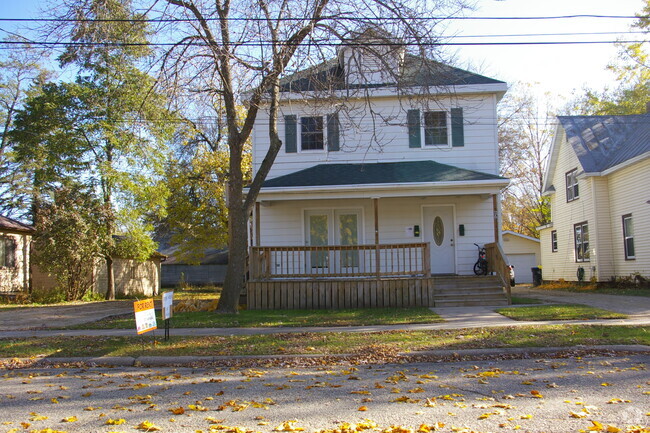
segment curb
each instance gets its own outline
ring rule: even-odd
[[[317,354],[296,355],[256,355],[234,356],[151,356],[129,357],[61,357],[26,358],[0,358],[0,366],[5,365],[17,364],[32,367],[46,366],[64,364],[85,364],[90,366],[123,367],[193,366],[197,364],[205,364],[244,361],[295,361],[303,359],[315,359],[324,358],[344,360],[353,358],[360,355],[350,354],[327,355]],[[632,353],[639,354],[646,353],[650,355],[650,346],[642,345],[621,345],[581,346],[554,347],[500,348],[426,351],[402,352],[398,354],[399,357],[410,358],[410,362],[417,362],[421,358],[444,359],[446,360],[500,356],[519,356],[532,357],[537,355],[556,354],[571,352]]]

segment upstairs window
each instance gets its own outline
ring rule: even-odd
[[[589,241],[589,237],[588,226],[587,221],[582,223],[576,224],[574,226],[575,252],[576,262],[586,262],[590,261]]]
[[[428,146],[455,147],[462,147],[465,145],[463,111],[462,107],[450,108],[450,111],[426,111],[422,112],[418,109],[408,109],[407,116],[408,148],[427,148]]]
[[[443,111],[428,111],[423,114],[424,126],[424,145],[447,146],[448,144],[447,113]]]
[[[632,221],[632,215],[630,214],[622,216],[623,228],[624,248],[626,260],[634,260],[635,258],[634,239],[634,235]]]
[[[324,124],[322,115],[315,117],[301,117],[301,150],[324,150],[324,130],[323,126]]]
[[[579,198],[579,191],[577,175],[577,168],[565,174],[566,176],[566,198],[567,202],[575,200]]]

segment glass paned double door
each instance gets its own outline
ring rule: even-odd
[[[358,245],[361,225],[361,210],[329,210],[319,211],[311,210],[305,212],[305,236],[306,244],[310,246],[323,246],[336,245],[347,246]],[[339,273],[351,268],[359,268],[359,251],[342,249],[334,252],[324,248],[320,250],[310,251],[308,268],[322,270],[326,272]]]

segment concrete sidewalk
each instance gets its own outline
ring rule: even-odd
[[[537,290],[528,286],[520,286],[513,289],[513,295],[531,297],[553,303],[577,303],[628,314],[629,319],[593,320],[532,321],[515,321],[495,312],[498,306],[431,308],[445,320],[441,323],[393,325],[380,325],[333,327],[282,327],[248,328],[171,328],[170,333],[174,336],[229,336],[313,332],[374,332],[400,330],[441,330],[492,327],[586,324],[595,325],[625,325],[646,326],[650,325],[650,298],[639,297]],[[41,307],[0,310],[0,338],[17,338],[67,336],[136,336],[135,329],[71,330],[61,330],[45,329],[53,326],[62,327],[95,321],[108,316],[132,313],[132,301],[115,301],[90,304],[65,306]]]
[[[444,318],[445,322],[426,324],[382,325],[331,327],[275,327],[253,328],[174,328],[170,329],[170,336],[228,336],[263,335],[280,333],[329,332],[374,332],[404,330],[409,331],[440,330],[492,327],[527,326],[532,325],[568,325],[572,324],[609,325],[629,325],[646,326],[650,325],[650,317],[642,316],[625,319],[601,320],[524,321],[515,321],[497,313],[493,310],[501,307],[455,307],[451,308],[433,308],[435,312]],[[121,329],[81,330],[24,330],[4,331],[0,332],[0,338],[31,338],[63,336],[67,337],[82,336],[132,336],[136,335],[135,329]],[[162,328],[156,332],[163,333]]]

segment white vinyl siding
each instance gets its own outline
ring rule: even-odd
[[[472,267],[476,259],[476,248],[473,243],[485,244],[494,241],[491,197],[473,196],[458,196],[418,198],[409,197],[399,198],[379,198],[379,221],[380,243],[420,243],[423,237],[406,236],[406,228],[418,225],[422,231],[422,206],[431,205],[453,205],[455,210],[455,223],[453,227],[455,238],[457,272],[462,275],[473,275]],[[268,206],[260,206],[260,240],[262,246],[297,246],[305,244],[304,233],[304,215],[306,210],[360,209],[363,221],[360,225],[359,244],[374,244],[374,211],[372,198],[362,199],[318,200],[304,200],[273,202]],[[458,224],[465,225],[465,236],[458,237]]]
[[[549,183],[555,186],[556,192],[551,195],[551,215],[552,227],[540,231],[542,267],[543,280],[553,280],[564,279],[568,281],[576,281],[577,267],[583,267],[585,271],[585,281],[597,276],[598,269],[596,259],[598,255],[596,249],[597,241],[593,239],[593,232],[597,229],[593,225],[593,208],[594,200],[590,180],[582,178],[578,179],[580,199],[566,202],[566,174],[577,168],[578,173],[583,171],[573,149],[567,144],[564,137],[558,137],[558,150],[557,161],[553,176]],[[586,265],[582,262],[576,262],[574,225],[585,221],[589,222],[589,226],[592,236],[589,247],[590,262]],[[552,252],[550,231],[557,231],[557,252]],[[562,134],[561,128],[558,133]]]
[[[650,206],[647,202],[649,198],[647,192],[639,188],[640,185],[650,185],[650,158],[640,162],[609,175],[610,205],[608,209],[612,224],[612,230],[614,241],[612,245],[612,255],[615,265],[615,275],[622,276],[628,276],[637,273],[650,278]],[[635,256],[635,260],[625,260],[625,253],[623,241],[623,231],[621,221],[621,215],[631,214],[633,219]]]
[[[408,109],[415,108],[425,111],[420,101],[413,101],[412,107],[408,101],[401,101],[397,98],[380,98],[372,100],[372,108],[377,115],[369,115],[364,101],[358,101],[355,107],[342,108],[339,113],[340,133],[340,152],[314,151],[287,153],[283,150],[279,152],[269,174],[268,179],[288,174],[323,163],[367,163],[433,160],[441,163],[492,174],[499,174],[496,120],[496,99],[494,95],[476,95],[441,99],[428,109],[450,112],[451,108],[462,107],[464,122],[464,147],[454,147],[424,146],[420,149],[409,149],[406,119]],[[253,132],[253,170],[258,169],[268,150],[268,113],[261,109]],[[280,137],[285,137],[284,115],[297,115],[298,121],[302,117],[317,116],[332,110],[331,106],[316,107],[293,100],[290,105],[282,105],[277,129]]]

